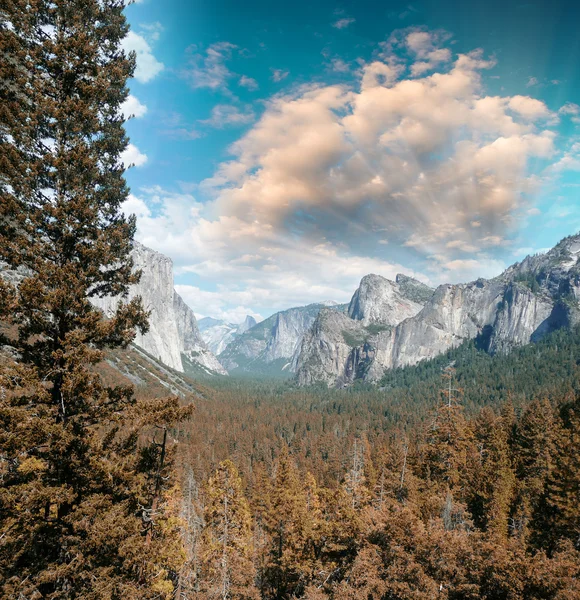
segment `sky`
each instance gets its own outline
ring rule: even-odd
[[[319,301],[348,302],[363,275],[373,272],[392,279],[401,271],[432,285],[491,277],[528,254],[540,252],[580,229],[580,37],[577,33],[580,5],[577,1],[420,0],[416,2],[299,0],[280,2],[256,0],[139,0],[125,9],[131,28],[123,47],[136,52],[137,65],[125,109],[130,144],[123,156],[131,192],[123,210],[137,216],[137,240],[173,259],[177,291],[197,314],[239,323],[248,314],[264,319],[275,311]]]

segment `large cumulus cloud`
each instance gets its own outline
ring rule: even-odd
[[[417,265],[422,258],[423,277],[434,282],[495,273],[504,266],[494,252],[510,242],[510,235],[518,221],[528,213],[539,182],[530,165],[552,160],[555,151],[553,126],[558,117],[541,101],[524,95],[505,97],[486,95],[481,75],[495,65],[479,50],[455,56],[443,46],[449,36],[413,30],[387,45],[371,60],[360,67],[357,87],[342,85],[308,85],[269,99],[261,119],[230,148],[231,159],[222,163],[211,178],[201,183],[197,195],[208,199],[171,228],[164,206],[140,218],[140,234],[147,244],[147,228],[152,222],[154,246],[178,248],[182,270],[216,282],[215,298],[230,298],[221,305],[274,308],[320,299],[346,299],[362,275],[372,270],[393,277],[406,253]],[[167,205],[175,212],[175,198]]]

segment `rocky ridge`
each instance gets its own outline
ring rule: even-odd
[[[297,307],[276,313],[236,337],[219,356],[219,360],[229,372],[278,375],[282,373],[292,372],[294,367],[296,354],[299,349],[303,336],[311,327],[320,311],[330,305],[335,312],[345,308],[332,302],[312,304],[302,307]]]
[[[203,318],[198,321],[199,330],[203,339],[211,352],[217,355],[224,351],[229,344],[238,336],[246,332],[257,324],[257,320],[248,314],[245,319],[241,324],[229,323],[225,321],[208,317]]]
[[[200,334],[194,313],[176,292],[173,283],[173,264],[170,258],[135,241],[131,254],[136,268],[143,271],[139,283],[130,287],[128,299],[140,295],[145,308],[151,312],[149,319],[149,331],[143,335],[138,333],[134,342],[138,346],[166,365],[179,372],[184,372],[184,356],[189,364],[197,365],[201,372],[227,374],[224,368],[207,347]],[[119,298],[107,297],[94,300],[94,304],[108,314],[115,311]]]
[[[492,353],[506,352],[513,347],[535,341],[551,331],[577,323],[580,319],[580,234],[565,239],[547,253],[527,258],[511,267],[496,278],[455,285],[442,285],[428,294],[425,286],[400,275],[394,283],[374,275],[364,277],[349,306],[348,315],[331,315],[322,310],[312,328],[304,337],[296,362],[296,380],[301,386],[320,382],[330,386],[346,386],[358,379],[372,382],[379,380],[387,369],[410,365],[436,356],[468,339],[476,338],[481,347]],[[400,302],[402,297],[413,304]]]

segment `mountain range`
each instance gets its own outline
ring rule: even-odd
[[[244,333],[248,330],[256,325],[257,321],[254,317],[247,315],[241,324],[229,323],[223,320],[216,319],[211,317],[204,317],[198,321],[199,330],[203,339],[211,352],[217,355],[224,351],[227,346],[233,341],[235,337]]]
[[[150,331],[136,337],[134,345],[173,370],[193,376],[228,375],[293,377],[298,385],[322,384],[331,387],[349,386],[356,381],[377,382],[391,369],[431,359],[471,338],[490,354],[504,353],[515,347],[534,342],[556,329],[573,326],[580,321],[580,233],[564,239],[547,253],[528,257],[492,279],[480,279],[464,284],[443,284],[434,289],[411,277],[399,273],[393,281],[375,274],[364,276],[348,305],[322,302],[280,311],[260,322],[249,316],[239,325],[207,317],[197,321],[193,312],[176,292],[173,283],[173,265],[169,258],[136,242],[132,253],[136,268],[142,271],[141,281],[130,290],[129,298],[140,295],[150,314]],[[106,313],[116,308],[117,298],[95,300],[96,305]],[[0,266],[0,275],[16,282],[21,275]]]
[[[303,339],[296,367],[296,380],[299,385],[318,383],[339,387],[361,380],[377,382],[387,370],[428,360],[469,339],[475,339],[480,346],[491,354],[508,351],[512,348],[536,341],[556,329],[572,326],[580,321],[580,234],[565,239],[547,253],[529,257],[511,266],[499,276],[456,285],[444,284],[429,293],[423,285],[408,278],[399,276],[396,283],[375,275],[364,277],[349,306],[347,314],[322,310],[312,327]]]
[[[325,302],[312,304],[301,307],[296,307],[276,313],[234,338],[219,355],[219,360],[230,374],[247,375],[264,375],[277,376],[294,372],[303,338],[312,326],[321,310],[326,309],[339,312],[345,307],[332,302]]]

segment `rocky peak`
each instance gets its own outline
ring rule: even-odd
[[[551,331],[580,322],[580,234],[565,239],[547,253],[529,257],[507,269],[502,275],[489,280],[481,279],[465,284],[442,284],[434,291],[415,280],[401,275],[393,282],[376,275],[369,275],[363,279],[349,306],[347,317],[331,319],[323,312],[305,339],[296,361],[297,383],[307,384],[319,381],[338,386],[362,378],[368,381],[378,381],[385,370],[415,364],[422,360],[428,360],[469,339],[477,339],[480,346],[492,353],[506,352],[514,347],[536,341]]]
[[[399,284],[376,274],[370,274],[363,277],[358,288],[352,298],[348,308],[348,315],[352,320],[362,321],[365,326],[370,324],[391,325],[396,325],[402,321],[417,314],[421,309],[423,304],[410,299],[406,295],[402,290]],[[403,284],[406,288],[410,288],[406,280]]]
[[[401,294],[408,299],[420,304],[425,304],[434,293],[434,289],[414,278],[403,274],[397,274],[395,280],[399,288]]]
[[[238,327],[236,333],[238,334],[242,334],[244,333],[256,325],[257,325],[257,322],[255,318],[247,314],[244,320]]]

